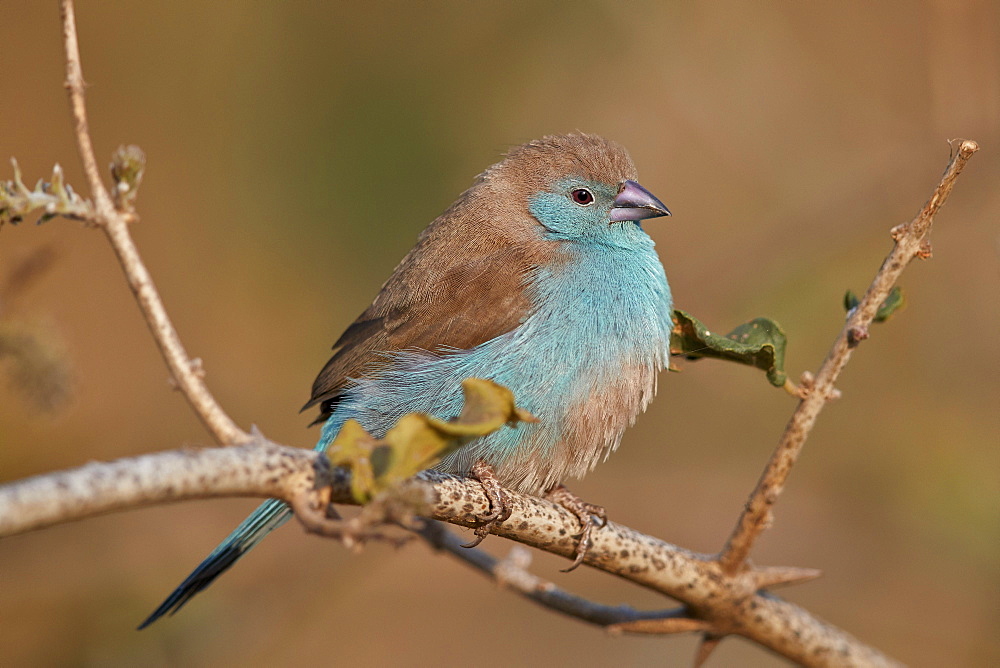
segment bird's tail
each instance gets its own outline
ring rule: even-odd
[[[148,626],[165,614],[173,614],[198,593],[210,585],[213,581],[262,540],[266,535],[286,522],[291,517],[291,511],[285,503],[271,498],[262,504],[227,537],[169,596],[138,628],[140,630]]]

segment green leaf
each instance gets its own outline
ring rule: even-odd
[[[784,369],[784,359],[787,337],[777,322],[766,318],[756,318],[739,326],[727,334],[721,335],[712,332],[694,317],[680,310],[673,310],[674,327],[671,334],[671,352],[676,355],[683,355],[689,359],[716,358],[753,366],[764,371],[769,382],[776,387],[784,387],[787,375]]]

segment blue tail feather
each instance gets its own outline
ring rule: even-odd
[[[291,516],[291,511],[285,503],[271,498],[262,504],[227,537],[170,595],[138,628],[140,630],[150,625],[165,614],[173,614],[198,593],[209,586],[213,581],[262,540],[266,535],[286,522]]]

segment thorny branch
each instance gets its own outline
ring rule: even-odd
[[[712,636],[739,634],[791,659],[809,665],[851,666],[864,665],[893,665],[892,661],[847,633],[760,589],[764,586],[799,581],[816,573],[799,569],[761,569],[726,577],[712,557],[695,553],[611,522],[593,533],[594,541],[584,563],[683,602],[690,614],[682,617],[678,611],[609,613],[613,609],[565,594],[544,595],[544,583],[511,567],[506,568],[512,586],[542,605],[621,632],[664,634],[706,629]],[[343,469],[329,468],[322,454],[260,441],[232,448],[160,452],[108,463],[93,463],[77,469],[38,476],[0,487],[0,537],[121,509],[180,500],[225,496],[268,496],[288,501],[307,530],[349,541],[354,540],[328,512],[328,503],[353,504],[349,475]],[[512,516],[493,533],[571,559],[575,552],[579,521],[567,510],[543,499],[507,491]],[[480,483],[446,474],[426,472],[401,484],[393,494],[407,503],[422,498],[421,515],[470,528],[490,506]],[[505,570],[501,567],[490,567],[492,578]],[[487,562],[480,556],[475,558],[481,571]],[[541,592],[531,597],[530,590],[540,584]]]
[[[802,385],[806,393],[791,417],[777,446],[719,558],[725,574],[733,574],[744,567],[755,540],[771,523],[771,510],[784,488],[785,482],[822,408],[835,391],[835,383],[855,347],[869,335],[869,329],[880,306],[892,290],[903,271],[914,258],[924,259],[930,256],[930,246],[926,239],[935,214],[947,199],[958,176],[971,157],[979,148],[976,142],[966,139],[960,145],[928,201],[910,223],[897,226],[890,231],[895,245],[874,278],[861,302],[851,313],[814,379],[805,379]]]
[[[704,638],[695,663],[701,664],[725,635],[741,635],[805,665],[894,665],[890,658],[763,589],[817,577],[812,569],[754,567],[746,560],[756,538],[768,525],[771,510],[821,408],[834,391],[834,383],[854,347],[867,336],[875,311],[910,260],[931,254],[925,239],[932,219],[949,194],[957,176],[978,146],[965,140],[928,203],[912,222],[893,229],[896,245],[859,305],[852,313],[815,379],[806,379],[804,395],[725,549],[719,556],[699,555],[613,523],[594,532],[594,543],[586,558],[586,564],[682,601],[682,609],[646,612],[597,604],[562,591],[528,573],[518,554],[499,562],[485,554],[456,548],[457,540],[440,527],[428,526],[418,530],[433,546],[454,554],[489,576],[544,606],[613,630],[637,633],[703,632]],[[164,452],[35,477],[0,487],[0,537],[120,509],[186,499],[225,496],[259,496],[283,499],[310,531],[351,541],[332,511],[331,503],[352,503],[349,475],[318,453],[280,446],[242,432],[214,400],[182,346],[129,233],[128,224],[136,218],[130,206],[135,192],[115,173],[119,186],[112,198],[101,181],[89,133],[72,0],[61,1],[67,64],[67,81],[79,149],[94,201],[92,210],[64,191],[57,213],[83,218],[105,230],[153,335],[180,389],[220,444],[246,443],[234,448]],[[418,504],[421,515],[463,526],[473,526],[490,505],[478,483],[428,471],[401,484],[394,494],[406,504]],[[564,509],[549,502],[508,492],[512,516],[493,533],[569,558],[574,552],[578,520]],[[399,521],[390,511],[380,520]]]
[[[689,619],[686,609],[681,608],[659,611],[639,611],[627,605],[611,606],[599,604],[563,591],[552,583],[529,573],[531,553],[519,547],[513,547],[506,559],[498,560],[482,550],[464,548],[464,541],[438,523],[428,523],[416,532],[434,549],[446,552],[476,569],[499,585],[512,590],[543,606],[595,625],[626,630],[621,627],[631,623],[674,619],[694,626],[683,630],[700,630],[708,627],[707,622]]]

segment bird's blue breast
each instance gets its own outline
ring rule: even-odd
[[[463,474],[477,458],[492,463],[504,485],[525,492],[541,492],[567,475],[580,476],[617,445],[621,432],[653,396],[656,373],[667,363],[672,301],[664,273],[650,238],[633,223],[620,223],[620,232],[628,236],[628,244],[560,243],[561,260],[536,270],[525,279],[533,309],[518,328],[469,350],[405,351],[386,355],[391,363],[376,373],[356,380],[325,425],[318,449],[325,449],[346,419],[354,418],[379,438],[405,413],[420,411],[446,418],[459,414],[462,401],[460,382],[467,377],[487,377],[511,389],[518,405],[534,413],[541,422],[504,428],[468,445],[444,461],[440,469]]]

